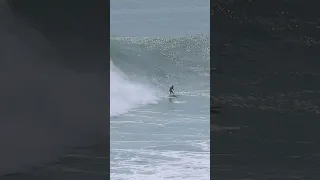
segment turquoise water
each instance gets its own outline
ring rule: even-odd
[[[128,179],[209,179],[210,166],[209,159],[210,140],[209,121],[209,30],[209,1],[151,1],[137,1],[133,2],[119,1],[111,1],[111,31],[110,88],[111,140],[111,179],[117,180]],[[171,85],[175,85],[175,91],[178,97],[168,98],[168,90]]]

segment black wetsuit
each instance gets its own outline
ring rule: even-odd
[[[172,85],[169,90],[170,95],[173,94],[174,94],[174,87]]]

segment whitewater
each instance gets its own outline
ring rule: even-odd
[[[110,104],[113,104],[110,108],[110,116],[113,117],[127,112],[131,109],[137,107],[147,104],[156,103],[157,98],[154,90],[147,86],[139,83],[130,81],[127,76],[110,61]]]

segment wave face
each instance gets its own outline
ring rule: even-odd
[[[169,86],[174,85],[178,82],[181,84],[190,84],[187,82],[195,79],[193,78],[187,78],[198,74],[196,73],[204,69],[197,69],[191,65],[198,64],[203,64],[209,68],[209,38],[206,34],[193,37],[159,38],[118,37],[111,37],[110,80],[110,116],[116,116],[143,105],[155,103],[166,95]]]

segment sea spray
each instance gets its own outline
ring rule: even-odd
[[[144,105],[149,104],[156,103],[159,98],[157,96],[156,90],[151,88],[151,86],[144,84],[138,82],[130,81],[130,78],[126,75],[110,61],[110,117],[116,116],[120,114],[128,112],[130,109],[138,107]]]

